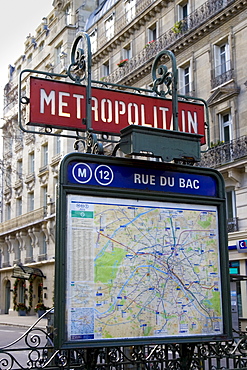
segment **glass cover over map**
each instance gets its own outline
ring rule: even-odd
[[[220,275],[217,207],[211,206],[159,202],[150,201],[93,197],[78,195],[67,195],[67,278],[66,315],[67,339],[75,341],[95,339],[189,336],[222,334],[223,330],[220,283]]]

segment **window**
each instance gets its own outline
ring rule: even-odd
[[[27,59],[27,63],[31,63],[32,59],[32,54],[29,54]]]
[[[158,36],[157,31],[157,27],[156,23],[154,24],[148,28],[148,42],[151,42],[156,40]]]
[[[20,197],[21,198],[17,198],[16,201],[16,217],[20,216],[21,214],[22,216],[22,198]]]
[[[136,12],[136,0],[126,0],[125,3],[125,8],[126,18],[127,22],[129,22],[135,18]]]
[[[109,60],[107,61],[104,63],[103,62],[102,69],[102,77],[108,76],[110,73],[110,65]]]
[[[33,174],[35,171],[35,163],[34,152],[30,152],[32,153],[29,153],[29,161],[28,166],[29,174]]]
[[[9,187],[10,189],[11,185],[11,174],[12,170],[11,172],[11,167],[7,167],[6,169],[6,173],[5,180],[6,187]]]
[[[228,219],[232,219],[236,217],[236,213],[235,196],[235,191],[233,190],[229,190],[227,191],[226,192],[226,201],[227,215]]]
[[[6,221],[11,219],[11,205],[10,203],[6,203],[5,208],[5,219]]]
[[[46,259],[47,248],[47,244],[45,234],[43,233],[41,233],[40,242],[40,249],[39,247],[40,251],[39,249],[40,256],[44,257],[41,259]]]
[[[90,36],[91,46],[91,52],[94,53],[97,51],[97,31],[95,28],[95,30],[91,32],[89,36]]]
[[[44,186],[40,189],[42,189],[42,195],[41,193],[43,205],[45,208],[47,205],[47,186]]]
[[[62,51],[62,44],[58,45],[55,49],[55,61],[56,65],[60,64],[61,62],[61,58],[60,58]]]
[[[223,141],[225,143],[229,143],[232,139],[232,127],[231,116],[229,113],[225,113],[220,115],[220,123],[221,137],[221,141]]]
[[[60,154],[61,152],[61,139],[60,135],[56,136],[55,137],[55,155]]]
[[[46,142],[46,144],[42,146],[42,166],[47,166],[48,164],[48,145]]]
[[[130,43],[124,47],[123,50],[123,59],[128,59],[128,60],[132,58],[132,44]]]
[[[44,48],[44,43],[45,45],[44,41],[41,41],[39,45],[39,51],[42,51]]]
[[[17,170],[16,175],[17,179],[21,179],[22,177],[22,171],[23,165],[22,160],[18,160],[17,163]]]
[[[178,21],[184,20],[189,14],[189,2],[187,1],[183,1],[183,2],[179,4],[178,9]]]
[[[20,262],[21,254],[19,242],[17,241],[15,244],[14,249],[14,253],[15,263],[16,263]]]
[[[34,210],[34,192],[30,192],[29,194],[28,192],[28,212],[30,212]]]
[[[108,41],[109,40],[114,36],[114,14],[111,14],[105,21],[105,35]]]
[[[67,6],[65,9],[65,21],[66,25],[71,25],[72,23],[72,11],[70,6]]]
[[[191,85],[191,69],[189,64],[185,66],[178,68],[179,86],[179,94],[185,95],[189,95],[192,90]]]
[[[18,286],[19,287],[18,292],[18,299],[19,303],[25,303],[25,280],[21,279],[20,280]]]
[[[228,232],[233,232],[238,231],[238,221],[236,215],[237,214],[236,209],[236,204],[235,191],[233,190],[227,190],[226,193],[226,200],[227,220],[227,228]]]
[[[227,43],[222,43],[222,44],[214,46],[214,50],[215,68],[215,77],[225,74],[226,72],[230,70],[230,61],[229,44]]]
[[[9,263],[10,256],[9,249],[7,245],[5,247],[4,245],[3,252],[4,261],[3,263],[3,267],[7,267],[10,266],[10,261]]]
[[[30,237],[28,235],[27,239],[26,250],[26,258],[25,262],[27,263],[29,262],[33,262],[33,252],[32,241]]]
[[[179,33],[188,29],[190,20],[188,16],[189,16],[190,10],[190,6],[189,1],[185,0],[187,1],[182,1],[178,6],[178,22],[176,22],[177,26],[177,32],[175,33]]]

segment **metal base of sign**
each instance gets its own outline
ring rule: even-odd
[[[0,364],[1,368],[12,370],[17,369],[44,368],[48,370],[61,369],[67,370],[74,369],[94,370],[119,369],[134,369],[139,370],[144,369],[148,370],[161,369],[172,370],[176,369],[185,370],[191,369],[198,370],[206,369],[210,370],[221,369],[229,370],[234,369],[246,369],[247,362],[246,349],[247,337],[245,332],[237,332],[234,341],[212,341],[208,343],[188,343],[181,344],[175,343],[155,345],[143,345],[127,347],[113,346],[109,348],[104,347],[98,348],[79,348],[75,347],[68,349],[55,348],[53,341],[54,334],[53,325],[52,310],[46,312],[48,320],[46,330],[39,327],[40,320],[44,320],[44,317],[39,319],[19,338],[13,343],[9,343],[0,349]]]
[[[125,154],[150,156],[159,157],[164,161],[169,162],[173,160],[177,160],[189,162],[199,162],[201,158],[200,149],[200,142],[202,135],[166,130],[140,126],[131,125],[121,130],[119,147]]]

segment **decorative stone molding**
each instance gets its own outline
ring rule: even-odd
[[[49,168],[47,164],[46,166],[44,166],[39,169],[39,173],[38,174],[39,180],[42,185],[46,184],[48,182],[49,174]]]
[[[31,145],[29,144],[35,143],[35,135],[30,133],[31,134],[27,134],[25,137],[25,144],[27,145]]]
[[[35,183],[35,175],[36,174],[33,173],[29,174],[26,176],[25,183],[27,187],[28,192],[29,191],[32,191],[34,187]]]
[[[49,238],[50,234],[48,228],[47,229],[47,224],[45,223],[43,223],[41,227],[42,230],[45,236],[45,239],[48,244],[49,242]]]
[[[4,198],[4,200],[7,204],[11,199],[12,191],[11,187],[8,186],[7,188],[6,186],[3,192]]]
[[[29,228],[28,230],[28,234],[31,239],[31,244],[33,248],[35,248],[39,246],[39,239],[40,229],[36,227],[32,227],[34,228]]]
[[[23,183],[21,179],[19,179],[15,182],[14,187],[16,197],[20,197],[21,194],[23,190]]]
[[[22,251],[26,249],[26,238],[28,234],[26,233],[28,232],[21,231],[17,233],[16,232],[16,237],[19,242],[19,246],[21,251]]]

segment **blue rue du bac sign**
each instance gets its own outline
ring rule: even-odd
[[[72,184],[92,186],[97,186],[109,188],[121,188],[139,190],[168,192],[194,195],[205,196],[217,196],[217,187],[215,178],[213,176],[186,172],[187,173],[173,171],[169,171],[149,168],[142,168],[119,165],[79,162],[71,162],[68,166],[67,179],[68,183]],[[150,168],[152,165],[150,161]]]

